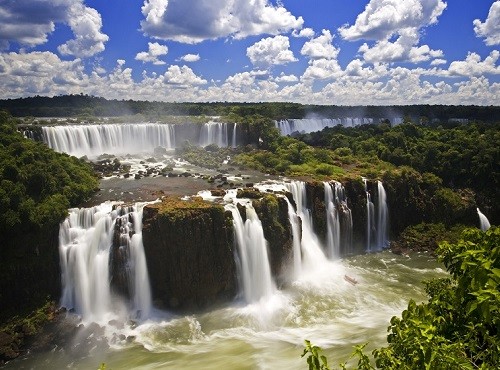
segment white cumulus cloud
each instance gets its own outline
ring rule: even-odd
[[[168,54],[168,47],[164,45],[160,45],[159,43],[154,43],[148,42],[148,52],[140,52],[136,55],[135,59],[143,62],[150,62],[156,65],[163,65],[167,63],[159,59],[159,57]]]
[[[338,57],[339,50],[332,45],[333,36],[329,30],[323,29],[321,35],[306,42],[303,46],[301,50],[301,54],[307,56],[312,59],[318,59],[322,58],[327,59],[334,59]]]
[[[469,53],[464,61],[453,61],[450,65],[448,69],[449,74],[453,76],[481,76],[487,74],[500,74],[500,66],[497,65],[500,56],[500,52],[498,50],[494,50],[481,62],[481,57],[476,53]]]
[[[18,0],[3,2],[0,8],[0,47],[8,48],[10,43],[14,42],[24,46],[33,47],[47,42],[49,34],[53,32],[57,23],[67,24],[71,29],[75,37],[59,46],[58,50],[61,54],[75,56],[80,58],[92,56],[101,52],[105,49],[105,43],[109,40],[108,36],[101,31],[102,25],[101,15],[94,9],[84,5],[83,0]]]
[[[304,28],[299,31],[295,30],[293,30],[292,35],[294,37],[299,37],[310,38],[314,37],[315,33],[315,31],[311,28]]]
[[[352,26],[345,25],[338,30],[341,36],[346,40],[351,41],[364,39],[376,41],[372,47],[366,42],[359,49],[366,61],[377,62],[410,61],[416,63],[443,56],[443,52],[439,50],[433,50],[427,45],[419,45],[421,29],[436,23],[448,4],[441,0],[371,0]]]
[[[102,24],[101,15],[95,9],[88,7],[79,2],[73,2],[69,9],[67,16],[67,22],[71,29],[74,35],[74,39],[68,41],[58,47],[58,51],[64,55],[72,55],[78,57],[90,57],[105,50],[105,43],[110,39],[107,35],[101,32]]]
[[[285,36],[279,35],[278,36],[272,37],[264,38],[247,48],[247,55],[252,63],[256,66],[263,68],[267,68],[273,65],[281,65],[298,60],[294,56],[292,51],[289,49],[290,45],[289,38]]]
[[[164,76],[164,83],[182,86],[202,85],[207,84],[206,80],[198,76],[194,73],[192,69],[185,65],[181,67],[177,65],[171,65],[165,73]]]
[[[500,0],[496,0],[491,6],[489,11],[488,16],[484,23],[477,19],[473,20],[475,34],[479,37],[484,37],[486,45],[496,45],[500,44]]]
[[[302,29],[303,23],[302,17],[294,17],[279,1],[277,5],[271,4],[269,0],[255,0],[251,1],[243,0],[145,0],[141,9],[145,18],[141,23],[141,29],[145,34],[158,39],[179,41],[185,43],[196,43],[206,40],[227,37],[232,37],[239,39],[253,35],[268,34],[275,35],[285,32]]]
[[[183,56],[179,59],[185,62],[196,62],[200,60],[200,55],[198,54],[187,54]]]

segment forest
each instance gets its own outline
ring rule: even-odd
[[[275,120],[316,116],[328,118],[351,117],[370,117],[376,120],[392,119],[396,117],[411,117],[412,121],[435,122],[446,122],[457,119],[466,120],[477,120],[485,122],[493,122],[500,113],[500,106],[464,106],[430,105],[386,106],[334,106],[306,105],[295,103],[274,102],[268,103],[241,103],[227,102],[193,103],[176,103],[124,100],[108,100],[104,98],[85,95],[64,95],[51,97],[36,96],[25,98],[0,100],[0,108],[9,111],[13,116],[56,117],[109,117],[142,115],[149,120],[156,120],[166,115],[213,116],[227,116],[231,114],[243,117],[256,114]]]

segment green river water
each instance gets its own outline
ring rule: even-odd
[[[288,285],[283,287],[272,297],[251,305],[246,305],[237,301],[226,306],[191,315],[180,316],[158,311],[155,318],[134,326],[127,325],[119,329],[106,323],[100,323],[104,330],[104,334],[90,334],[105,338],[93,347],[80,350],[78,344],[83,339],[77,337],[69,340],[66,346],[44,353],[30,354],[7,365],[4,369],[97,369],[101,363],[106,363],[106,369],[201,369],[210,370],[233,369],[307,369],[306,359],[300,357],[306,339],[323,348],[332,366],[348,359],[354,345],[368,343],[367,351],[384,345],[390,318],[405,309],[410,298],[419,301],[426,299],[421,281],[437,277],[445,277],[446,273],[435,259],[425,254],[416,254],[409,257],[394,255],[390,251],[352,257],[320,266]],[[353,285],[344,279],[345,274],[355,278],[359,284]],[[101,344],[106,341],[110,346]]]

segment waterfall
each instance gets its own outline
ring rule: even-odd
[[[332,186],[329,182],[324,182],[325,198],[326,219],[327,227],[327,233],[326,248],[328,255],[330,259],[338,258],[340,254],[340,223],[337,209],[334,204],[334,196]]]
[[[108,202],[92,208],[70,209],[68,218],[61,223],[59,235],[59,247],[61,264],[62,286],[61,306],[72,309],[87,319],[100,320],[108,313],[118,308],[125,298],[116,293],[128,293],[131,302],[127,304],[135,315],[139,314],[141,318],[147,317],[151,309],[151,293],[142,239],[142,211],[144,203],[129,207],[118,206]]]
[[[251,203],[245,203],[246,218],[245,222],[235,204],[228,204],[224,207],[232,212],[235,238],[238,250],[238,262],[239,278],[243,294],[246,302],[251,303],[257,302],[262,298],[271,296],[276,291],[276,287],[271,275],[271,270],[269,262],[267,247],[267,242],[264,236],[262,224]]]
[[[57,151],[66,153],[80,157],[85,155],[91,157],[95,157],[104,153],[121,154],[147,152],[152,152],[155,147],[160,146],[170,149],[175,148],[175,125],[152,123],[142,123],[140,124],[115,124],[93,125],[78,125],[50,126],[42,127],[43,141],[51,148]]]
[[[480,228],[483,232],[484,231],[488,230],[491,226],[489,221],[487,217],[481,212],[479,208],[477,208],[477,212],[479,217],[480,223]]]
[[[302,235],[301,240],[302,262],[302,266],[309,270],[317,268],[318,264],[324,263],[326,259],[317,237],[312,228],[312,217],[310,211],[307,206],[307,199],[305,182],[301,181],[294,181],[285,184],[288,191],[292,193],[297,209],[296,213],[302,219]]]
[[[367,183],[367,179],[363,178],[364,185],[364,189],[366,194],[366,251],[372,251],[372,236],[373,232],[372,232],[375,228],[374,222],[375,220],[375,214],[374,205],[371,200],[371,196],[368,190]]]
[[[279,129],[282,135],[289,135],[297,131],[303,133],[308,133],[320,131],[327,127],[334,127],[338,125],[349,127],[357,126],[363,124],[374,124],[374,118],[352,118],[348,117],[346,118],[333,118],[329,119],[323,118],[295,119],[288,119],[277,121],[275,123],[275,127]]]
[[[284,197],[287,203],[288,207],[288,215],[292,230],[293,244],[293,272],[295,277],[297,278],[300,276],[302,268],[302,262],[301,239],[301,226],[300,219],[287,197]]]
[[[381,181],[378,181],[377,184],[378,195],[377,200],[377,233],[376,246],[379,250],[388,246],[388,209],[386,199],[386,194],[385,190]]]
[[[237,123],[234,123],[232,137],[232,142],[231,144],[232,148],[236,148],[237,146]]]
[[[204,123],[201,128],[200,133],[199,141],[199,145],[204,147],[211,144],[215,144],[220,147],[228,147],[228,132],[227,123],[217,122],[209,121],[211,122]]]
[[[351,210],[348,206],[347,202],[347,198],[345,194],[345,190],[342,184],[338,182],[334,182],[334,189],[335,203],[338,211],[340,226],[340,245],[342,246],[345,253],[348,254],[352,252],[352,245],[353,227],[352,214]]]

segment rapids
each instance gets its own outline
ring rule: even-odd
[[[51,369],[60,368],[83,369],[96,369],[103,361],[109,369],[185,369],[192,368],[215,369],[307,369],[306,359],[300,358],[303,348],[304,338],[323,348],[332,365],[348,359],[354,345],[369,342],[367,350],[384,345],[390,318],[401,313],[410,298],[421,300],[425,298],[421,281],[429,278],[446,276],[440,265],[432,258],[424,254],[407,257],[393,255],[389,251],[375,254],[366,254],[332,262],[326,261],[280,290],[260,301],[248,304],[241,301],[202,313],[186,315],[175,315],[155,311],[149,320],[137,323],[126,323],[122,329],[103,323],[104,331],[98,335],[106,338],[110,347],[100,345],[77,346],[87,338],[76,337],[68,342],[67,346],[43,353],[30,355],[23,359],[7,364],[6,369]],[[354,277],[359,283],[354,286],[343,279],[344,274]]]

